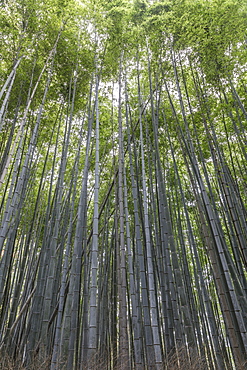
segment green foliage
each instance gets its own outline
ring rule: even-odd
[[[245,36],[246,22],[243,9],[243,2],[238,0],[226,0],[222,1],[210,1],[212,2],[198,1],[195,2],[185,1],[182,7],[179,2],[174,9],[175,21],[172,28],[175,46],[179,48],[193,47],[199,56],[201,61],[202,67],[206,74],[209,81],[214,81],[223,76],[225,77],[232,73],[233,68],[232,52],[236,47],[238,43],[244,40]]]

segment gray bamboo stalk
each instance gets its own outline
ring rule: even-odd
[[[5,95],[0,111],[0,134],[4,126],[4,115],[7,109],[8,103],[10,96],[11,91],[14,83],[17,69],[21,59],[19,59],[16,63],[10,74],[7,79],[0,93],[0,101],[1,99],[3,94],[8,85],[9,85],[8,89]]]
[[[99,138],[100,140],[99,133],[100,133],[99,126],[99,103],[98,99],[99,89],[99,78],[98,73],[96,67],[95,98],[96,126],[95,127],[95,140],[96,144],[95,149],[95,174],[94,197],[94,204],[93,227],[93,231],[91,253],[91,278],[90,291],[89,314],[89,319],[88,342],[88,357],[90,358],[96,354],[98,340],[97,335],[97,319],[98,297],[97,286],[98,262],[98,256],[99,216],[98,205],[99,199]]]
[[[122,92],[122,81],[121,83],[122,75],[122,54],[120,58],[119,77],[119,82],[118,87],[119,91],[118,108],[118,119],[119,151],[118,192],[119,210],[120,232],[119,231],[120,243],[120,270],[119,277],[120,275],[119,288],[119,310],[120,350],[120,363],[121,369],[129,369],[129,355],[128,351],[129,347],[128,342],[127,309],[127,304],[126,297],[127,293],[126,268],[126,264],[125,257],[126,253],[125,248],[125,241],[124,218],[125,220],[124,211],[123,182],[124,160],[123,138],[122,117],[122,110],[121,108],[122,100],[121,96]]]
[[[143,347],[141,338],[140,311],[140,299],[139,295],[140,291],[137,287],[137,281],[139,280],[136,275],[138,269],[134,264],[132,254],[133,256],[133,252],[131,248],[131,238],[129,216],[128,203],[127,182],[127,178],[125,166],[124,167],[124,206],[125,214],[126,234],[126,238],[128,258],[129,285],[132,313],[132,321],[134,340],[134,362],[137,370],[141,370],[143,368],[142,349]],[[127,79],[125,71],[125,116],[127,129],[129,132],[129,123],[128,100]],[[130,144],[128,139],[128,147]],[[128,133],[128,138],[131,136]]]
[[[156,288],[155,290],[154,280],[153,261],[151,247],[150,224],[149,222],[148,209],[147,190],[145,165],[144,152],[142,122],[142,117],[141,108],[142,104],[140,88],[139,66],[137,63],[138,83],[138,92],[139,114],[140,141],[141,153],[141,166],[142,180],[143,202],[144,222],[145,244],[147,260],[147,268],[148,290],[150,303],[150,307],[151,325],[153,337],[153,343],[155,355],[155,364],[157,369],[162,367],[162,359],[160,339],[159,333],[157,311]]]

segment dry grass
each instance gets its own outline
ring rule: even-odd
[[[193,353],[192,349],[189,356],[187,350],[187,349],[183,347],[182,347],[175,352],[169,355],[168,354],[167,362],[164,369],[169,370],[208,370],[208,365],[205,359],[199,356],[197,352]]]
[[[190,359],[188,358],[188,354],[186,349],[182,348],[181,349],[172,354],[170,354],[163,365],[162,369],[167,370],[206,370],[210,369],[209,365],[205,359],[199,357],[196,354],[190,353]],[[30,365],[26,366],[23,365],[22,361],[18,360],[12,360],[7,354],[0,356],[0,370],[49,370],[50,366],[50,358],[43,360],[39,359],[35,359]],[[81,370],[112,370],[113,368],[112,364],[107,363],[107,357],[104,358],[96,356],[86,365],[82,366]],[[120,365],[114,366],[114,370],[131,370],[132,368],[123,364],[121,366],[118,361],[115,363]],[[247,361],[245,364],[237,367],[237,370],[243,370],[247,368]],[[66,369],[66,366],[61,365],[58,370],[62,370]],[[142,370],[154,370],[155,366],[151,367]]]
[[[50,358],[47,358],[43,360],[41,358],[33,360],[29,366],[25,366],[23,365],[23,361],[18,359],[13,360],[11,357],[6,354],[4,356],[0,355],[0,370],[48,370],[50,366]]]

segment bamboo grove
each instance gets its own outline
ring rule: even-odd
[[[46,360],[46,369],[80,369],[97,367],[111,369],[172,369],[171,358],[179,369],[193,368],[194,359],[198,359],[197,369],[242,369],[246,365],[247,345],[247,158],[246,19],[247,8],[244,0],[208,0],[120,1],[5,0],[1,2],[0,29],[0,78],[1,82],[0,101],[0,349],[2,359],[6,356],[20,362],[25,369]]]

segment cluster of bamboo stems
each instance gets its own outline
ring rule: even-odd
[[[109,87],[102,77],[101,61],[95,56],[95,69],[86,83],[88,91],[80,110],[75,110],[80,61],[75,62],[66,97],[59,95],[52,100],[48,92],[54,93],[55,60],[59,35],[39,75],[31,74],[25,105],[21,103],[23,91],[16,95],[15,79],[23,59],[16,62],[1,91],[0,130],[1,134],[0,191],[0,324],[1,352],[21,362],[21,366],[31,368],[33,361],[48,359],[50,369],[93,368],[92,358],[103,359],[107,369],[183,369],[188,368],[235,369],[245,365],[247,350],[247,284],[246,277],[247,255],[246,123],[247,115],[242,99],[246,91],[240,75],[237,83],[229,78],[210,85],[200,67],[192,63],[190,52],[179,52],[168,46],[165,58],[171,68],[165,69],[163,59],[154,61],[148,45],[132,59],[132,66],[128,68],[128,58],[123,52],[120,57],[118,78],[110,96],[104,93]],[[118,91],[117,104],[114,94]],[[39,100],[35,99],[38,90]]]

